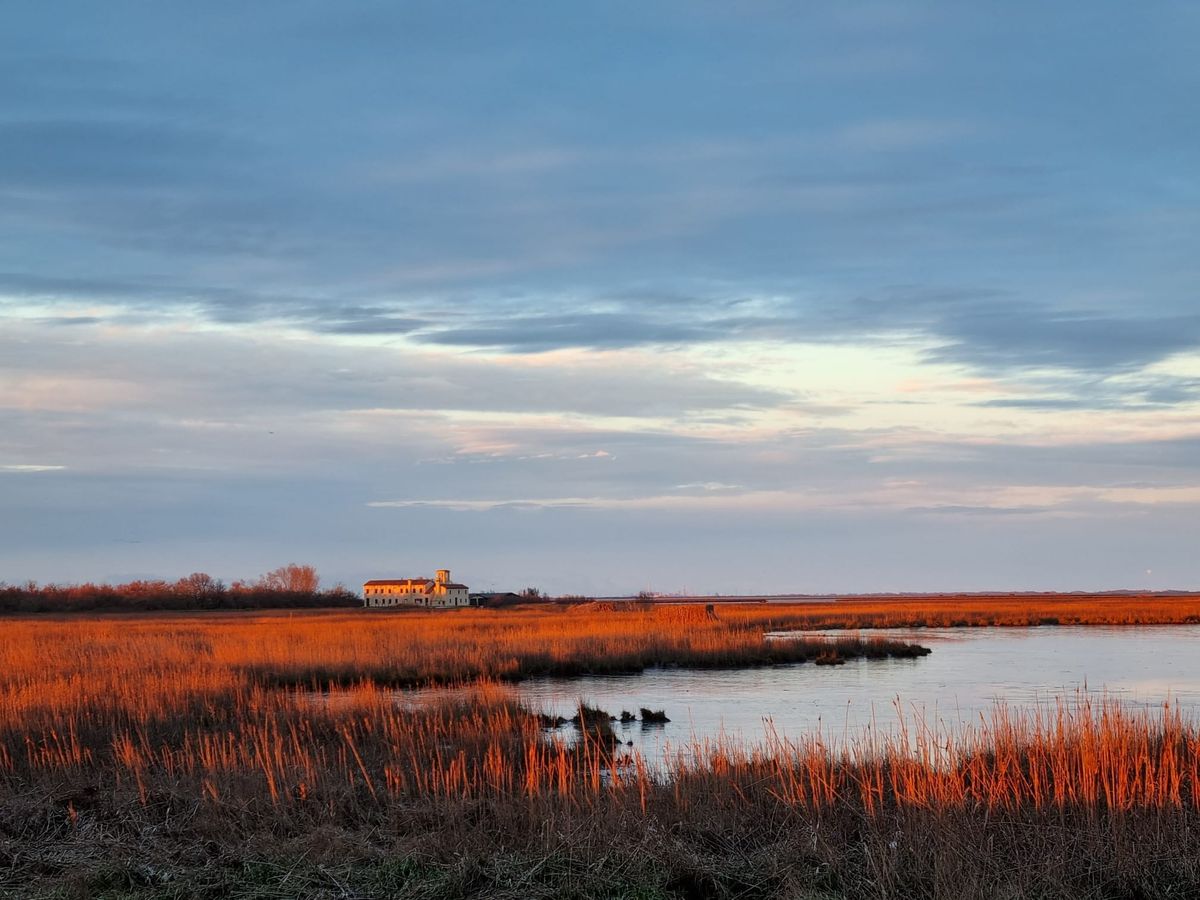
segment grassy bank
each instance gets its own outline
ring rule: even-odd
[[[8,668],[12,681],[49,676],[59,690],[75,691],[75,678],[111,682],[111,691],[121,691],[127,671],[161,682],[165,693],[191,692],[197,683],[324,688],[367,681],[394,686],[456,683],[478,679],[515,680],[532,676],[638,672],[652,666],[741,667],[805,662],[831,653],[841,658],[917,657],[927,651],[906,642],[856,638],[783,642],[764,640],[764,625],[710,615],[700,607],[662,607],[639,611],[601,612],[546,606],[510,610],[398,611],[324,611],[91,617],[35,617],[8,619],[0,623],[6,639],[0,650],[0,667]],[[56,658],[48,673],[44,664],[45,647],[53,647]]]

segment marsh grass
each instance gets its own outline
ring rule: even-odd
[[[843,629],[917,627],[1032,627],[1066,625],[1141,625],[1200,624],[1200,594],[1126,594],[944,595],[883,597],[851,597],[837,600],[800,603],[729,604],[716,607],[723,622],[773,630],[792,629]]]
[[[151,697],[180,690],[192,697],[196,681],[208,677],[267,688],[347,686],[366,681],[399,687],[462,683],[478,679],[517,680],[534,676],[633,673],[657,666],[708,668],[788,664],[808,661],[833,648],[846,657],[917,656],[929,651],[910,643],[853,637],[783,641],[765,640],[763,624],[730,618],[692,615],[698,610],[671,607],[583,615],[544,605],[515,610],[395,611],[349,611],[116,615],[83,619],[73,616],[12,618],[0,621],[6,639],[0,657],[16,684],[32,678],[43,693],[51,680],[72,697],[86,696],[95,679],[106,680],[135,666],[140,676],[140,696]],[[43,661],[51,669],[42,677]],[[85,672],[89,682],[77,683]]]
[[[496,680],[472,680],[414,707],[397,702],[389,673],[416,671],[454,643],[442,639],[454,630],[492,666],[522,648],[544,659],[622,650],[621,614],[573,615],[570,627],[540,616],[473,613],[343,619],[336,614],[262,617],[163,617],[6,623],[0,650],[0,890],[14,897],[851,897],[1064,897],[1187,896],[1200,881],[1200,731],[1175,708],[1140,711],[1086,700],[1027,715],[1000,711],[974,729],[940,735],[918,722],[891,736],[867,733],[845,743],[772,735],[760,745],[718,740],[681,748],[662,767],[603,739],[569,741],[549,731]],[[687,640],[661,627],[646,655],[656,658]],[[311,666],[347,671],[362,664],[359,680],[313,679]],[[310,678],[324,689],[323,700],[276,684],[306,684]],[[700,653],[710,642],[725,654],[719,635],[700,633]],[[649,610],[625,621],[641,634]],[[442,674],[465,665],[453,654]]]

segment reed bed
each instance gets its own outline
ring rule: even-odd
[[[207,672],[215,678],[239,677],[249,683],[276,686],[322,687],[369,681],[396,686],[418,686],[478,679],[515,680],[531,676],[637,672],[652,666],[722,667],[805,662],[834,649],[844,657],[920,656],[925,651],[909,643],[855,638],[785,642],[766,641],[763,627],[708,615],[700,608],[670,607],[588,614],[548,606],[506,611],[467,609],[452,611],[351,611],[114,615],[78,620],[70,616],[13,618],[0,621],[6,640],[0,650],[0,666],[10,673],[0,684],[34,683],[40,692],[47,661],[65,703],[80,702],[80,675],[109,681],[132,665],[148,680],[165,673],[164,692],[171,693],[181,670],[189,680]]]
[[[399,702],[389,679],[443,652],[446,629],[500,661],[524,639],[545,655],[597,652],[617,640],[613,614],[471,614],[343,617],[338,614],[206,617],[174,616],[4,623],[0,654],[0,891],[15,897],[392,897],[514,896],[761,897],[1059,897],[1188,896],[1200,879],[1200,730],[1176,708],[1139,711],[1083,699],[1038,713],[998,712],[973,729],[940,735],[913,721],[910,733],[870,734],[836,744],[817,736],[772,736],[758,745],[721,741],[681,748],[661,767],[584,729],[573,741],[554,736],[495,679],[471,679],[417,707]],[[312,670],[344,672],[361,660],[362,677],[321,682],[322,692],[290,688],[312,679]],[[671,616],[703,632],[711,618],[669,612],[657,631],[670,633]],[[490,646],[471,623],[486,623],[495,636]],[[462,659],[453,657],[439,675],[461,671]],[[711,634],[691,652],[707,656]],[[401,663],[376,655],[404,651]]]
[[[1095,625],[1114,626],[1200,624],[1200,594],[1122,594],[942,595],[869,598],[859,597],[800,603],[728,604],[717,607],[723,620],[752,627],[810,629],[928,627],[1016,627],[1070,625]]]

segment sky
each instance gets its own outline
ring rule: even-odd
[[[205,572],[232,581],[293,561],[317,566],[326,584],[428,574],[443,566],[472,587],[602,595],[650,590],[729,593],[1200,588],[1200,60],[1200,6],[1190,2],[830,3],[89,2],[5,2],[0,20],[0,581],[117,581]]]

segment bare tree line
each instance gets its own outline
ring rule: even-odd
[[[207,573],[196,572],[175,581],[157,580],[137,580],[121,584],[38,584],[32,581],[19,585],[0,584],[0,612],[76,612],[100,610],[163,610],[212,609],[300,608],[359,605],[358,596],[340,584],[321,590],[319,575],[313,566],[290,563],[265,573],[252,581],[235,580],[229,585]]]

